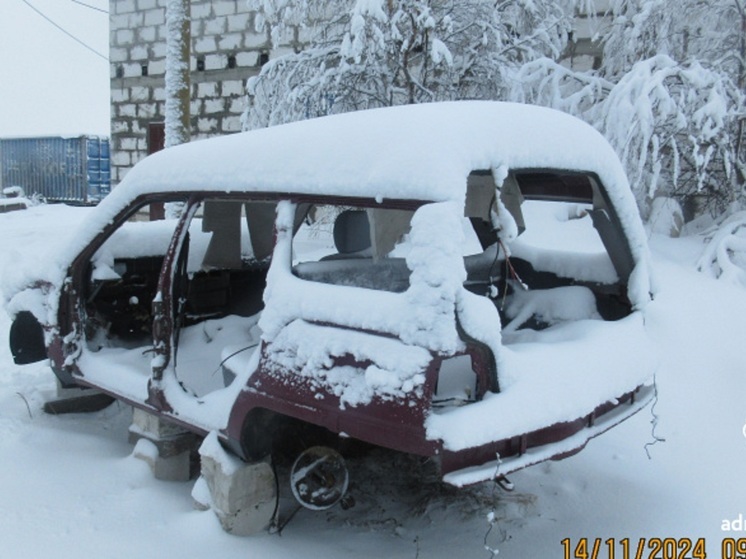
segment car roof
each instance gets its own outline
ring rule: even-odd
[[[547,108],[509,103],[474,101],[464,101],[393,107],[324,117],[180,145],[150,156],[133,168],[118,188],[128,191],[131,197],[144,192],[193,190],[259,192],[288,192],[302,194],[436,201],[464,200],[467,174],[475,170],[530,168],[551,168],[588,171],[598,174],[607,188],[628,188],[616,156],[604,138],[590,126],[573,117]]]

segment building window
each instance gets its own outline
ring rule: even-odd
[[[123,78],[124,76],[124,68],[122,65],[118,65],[115,70],[115,74],[116,78]]]
[[[149,64],[145,63],[141,65],[141,75],[144,76],[148,76],[148,65]]]
[[[258,61],[258,65],[261,66],[265,65],[269,60],[269,53],[265,52],[261,52],[259,56]]]
[[[229,55],[227,61],[227,68],[230,69],[236,68],[237,64],[236,57],[235,55]]]
[[[196,63],[196,67],[197,71],[204,71],[205,69],[205,61],[204,57],[198,57]]]

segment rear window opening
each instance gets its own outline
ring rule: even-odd
[[[472,365],[472,359],[470,355],[458,355],[447,359],[442,360],[438,373],[437,381],[432,401],[433,407],[458,406],[477,400],[477,377]]]
[[[365,208],[326,204],[309,206],[303,209],[304,215],[302,223],[293,237],[293,273],[299,278],[317,282],[394,292],[404,292],[409,285],[409,270],[404,259],[411,219],[414,212],[406,210],[375,208]]]
[[[563,323],[580,320],[616,320],[630,314],[631,306],[626,296],[626,283],[631,271],[631,255],[620,225],[614,218],[595,178],[588,174],[551,171],[512,172],[505,180],[500,190],[500,207],[494,197],[489,204],[494,217],[479,215],[478,206],[469,197],[486,199],[487,186],[494,185],[491,174],[481,172],[471,174],[466,210],[483,250],[464,259],[468,277],[465,286],[474,293],[490,298],[499,310],[506,344],[511,341],[511,334],[524,329],[540,330]],[[515,231],[515,239],[499,241],[497,230]]]

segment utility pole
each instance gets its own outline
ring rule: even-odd
[[[165,136],[164,147],[168,148],[190,141],[191,132],[190,113],[191,88],[190,79],[190,56],[191,34],[190,0],[168,0],[166,8],[166,27],[167,31],[166,46],[165,99]],[[154,220],[166,217],[179,217],[184,205],[179,203],[162,204],[158,203],[150,206],[150,219]]]
[[[183,143],[189,142],[191,133],[190,116],[190,100],[191,96],[190,73],[190,47],[191,41],[190,0],[168,0],[166,11],[167,45],[165,81],[166,98],[165,103],[165,148],[171,147]]]

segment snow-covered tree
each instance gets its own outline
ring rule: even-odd
[[[506,96],[508,70],[542,56],[558,58],[564,48],[575,0],[338,0],[248,0],[250,7],[259,13],[257,24],[270,26],[273,41],[282,41],[292,27],[300,27],[311,38],[299,53],[284,56],[268,63],[259,75],[249,81],[249,108],[245,116],[245,128],[256,128],[325,114],[391,105],[472,98],[497,99]]]
[[[746,180],[746,105],[744,101],[746,86],[746,0],[682,0],[674,4],[663,0],[611,0],[612,25],[605,33],[603,66],[597,71],[573,72],[548,59],[539,59],[521,67],[513,77],[512,99],[548,105],[568,111],[594,124],[610,139],[624,162],[642,209],[646,209],[657,194],[674,195],[685,201],[697,201],[700,211],[720,212],[738,202],[744,205],[744,187]]]

